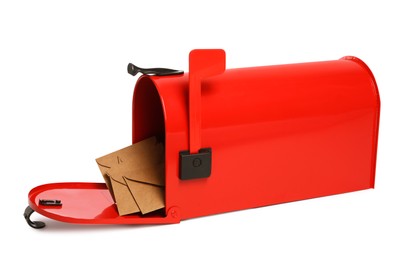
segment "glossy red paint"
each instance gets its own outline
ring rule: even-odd
[[[224,50],[197,50],[205,59],[210,54],[217,59],[208,66],[217,66],[215,72],[207,73],[195,58],[188,74],[171,76],[141,76],[137,81],[133,98],[132,139],[133,143],[154,135],[165,136],[166,180],[166,210],[144,217],[136,215],[120,217],[104,184],[84,183],[49,184],[37,187],[29,193],[29,203],[35,211],[53,219],[74,223],[107,224],[131,224],[176,223],[183,219],[318,197],[366,189],[374,187],[380,104],[379,94],[373,74],[365,64],[357,58],[348,56],[339,60],[235,69],[229,69],[220,74],[220,68],[224,61]],[[212,166],[211,177],[191,180],[179,180],[179,152],[185,150],[197,151],[199,147],[212,149]],[[61,209],[38,206],[38,198],[62,199],[63,205]],[[199,114],[196,120],[188,120],[192,110]],[[82,206],[86,197],[88,207]]]
[[[173,207],[165,214],[162,212],[154,212],[144,217],[139,215],[119,216],[117,209],[107,188],[105,183],[81,183],[77,182],[69,183],[57,183],[41,185],[31,190],[29,194],[29,206],[37,212],[49,218],[64,222],[84,224],[151,224],[178,223],[180,220],[179,211]],[[59,198],[62,202],[62,206],[43,206],[38,203],[40,199],[49,199],[51,198]]]

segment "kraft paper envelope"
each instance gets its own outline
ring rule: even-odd
[[[119,150],[99,158],[96,161],[108,188],[117,206],[120,215],[125,215],[138,212],[145,214],[165,207],[165,203],[164,188],[165,184],[164,155],[164,147],[162,143],[158,142],[156,137],[151,137]]]

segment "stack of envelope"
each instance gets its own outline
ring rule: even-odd
[[[157,141],[157,137],[150,137],[132,145],[96,159],[97,163],[108,188],[116,204],[120,216],[139,212],[145,214],[165,207],[165,174],[164,147],[163,143]]]

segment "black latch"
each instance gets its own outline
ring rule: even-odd
[[[212,153],[211,148],[204,148],[199,150],[199,153],[191,154],[187,151],[182,151],[179,153],[180,159],[180,176],[179,176],[181,180],[188,180],[202,178],[206,178],[211,175]]]
[[[44,199],[40,199],[39,201],[39,205],[48,206],[62,206],[62,204],[61,200],[56,200]]]

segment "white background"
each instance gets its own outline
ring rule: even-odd
[[[414,20],[409,1],[306,1],[177,1],[49,1],[1,1],[0,6],[0,113],[1,206],[0,259],[125,259],[230,259],[379,259],[414,259],[413,166],[414,129],[413,30]],[[375,189],[183,221],[177,225],[149,226],[91,226],[67,224],[51,220],[34,213],[31,219],[44,221],[48,224],[44,230],[33,230],[26,224],[22,214],[27,204],[27,195],[30,189],[40,184],[69,181],[103,182],[94,159],[128,145],[131,141],[131,115],[132,93],[136,79],[126,73],[126,64],[131,62],[144,67],[160,66],[188,70],[188,51],[196,48],[224,48],[227,53],[227,67],[231,68],[337,59],[346,55],[354,55],[366,62],[376,77],[382,100],[376,183]]]

